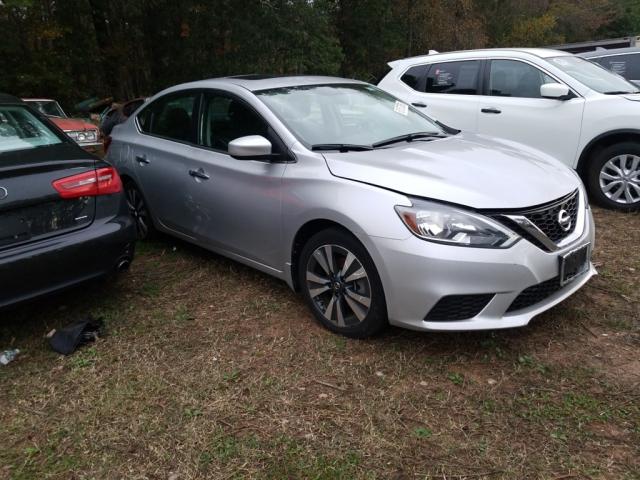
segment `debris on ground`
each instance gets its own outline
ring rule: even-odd
[[[57,330],[52,330],[48,335],[50,345],[54,351],[64,355],[68,355],[72,353],[81,346],[87,343],[95,341],[104,334],[104,323],[101,318],[95,319],[89,317],[86,319]]]
[[[18,349],[14,349],[10,350],[7,350],[3,351],[0,355],[0,364],[2,365],[6,365],[13,361],[17,356],[20,352],[20,350]]]

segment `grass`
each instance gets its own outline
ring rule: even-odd
[[[316,323],[300,299],[282,283],[224,258],[170,239],[140,245],[138,256],[129,273],[1,313],[0,348],[21,348],[19,358],[0,370],[0,478],[17,479],[121,478],[224,479],[247,478],[272,479],[414,479],[640,479],[640,449],[640,216],[595,210],[598,228],[595,257],[601,275],[564,303],[537,318],[529,327],[509,331],[432,334],[390,329],[378,338],[359,342],[331,334]],[[108,336],[66,358],[48,349],[45,333],[90,314],[105,320]]]

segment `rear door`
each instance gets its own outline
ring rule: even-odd
[[[130,155],[134,166],[136,178],[153,216],[166,229],[193,239],[200,217],[199,208],[192,193],[195,171],[193,171],[191,159],[197,154],[196,141],[196,124],[201,92],[194,90],[186,90],[163,96],[147,106],[137,115],[138,126],[142,133],[137,136],[135,144],[131,145]]]
[[[400,78],[400,84],[389,90],[397,96],[404,99],[431,117],[457,129],[474,132],[477,128],[478,100],[477,96],[480,92],[482,60],[461,60],[419,65],[414,66],[405,71]],[[380,88],[386,88],[384,80]]]
[[[578,96],[567,100],[541,98],[540,87],[546,83],[562,83],[536,66],[524,61],[512,59],[492,59],[486,66],[483,96],[478,97],[478,133],[512,140],[537,148],[569,165],[573,164],[576,154],[581,130],[584,99]]]
[[[47,124],[25,107],[17,105],[9,106],[0,106],[0,251],[88,227],[93,221],[95,213],[95,199],[91,197],[63,199],[53,185],[54,181],[70,176],[95,170],[95,161],[77,147],[62,139],[48,128]]]

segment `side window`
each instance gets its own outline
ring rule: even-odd
[[[195,143],[193,136],[193,116],[196,100],[199,94],[196,92],[186,92],[188,93],[170,94],[155,101],[142,111],[137,117],[139,126],[143,132],[175,140],[186,142]]]
[[[425,90],[428,93],[442,93],[451,94],[474,95],[478,93],[479,76],[480,68],[480,61],[474,60],[464,61],[440,63],[432,65],[427,76]]]
[[[414,90],[423,91],[425,90],[426,76],[427,70],[429,69],[429,65],[420,65],[409,68],[402,76],[400,80]]]
[[[278,150],[277,143],[274,139],[266,122],[245,103],[235,98],[222,94],[212,93],[206,95],[204,105],[199,143],[206,147],[227,152],[229,142],[238,138],[251,135],[259,135],[268,139],[272,142],[274,154]]]
[[[599,64],[617,74],[621,75],[627,79],[640,80],[640,54],[625,54],[623,55],[616,55],[603,57],[596,60]]]
[[[548,83],[556,83],[556,81],[538,69],[524,62],[513,60],[492,60],[490,65],[489,84],[489,94],[492,96],[499,96],[529,98],[541,98],[540,91],[541,85]]]

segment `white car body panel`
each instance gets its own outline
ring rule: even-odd
[[[473,132],[488,134],[524,143],[539,149],[568,165],[577,169],[582,154],[592,141],[612,132],[629,131],[640,133],[640,102],[633,101],[640,95],[607,95],[596,92],[550,63],[546,58],[572,55],[566,52],[544,49],[490,49],[471,51],[446,53],[409,58],[390,62],[389,66],[393,69],[379,84],[381,88],[409,103],[424,103],[428,106],[422,110],[428,115],[452,127]],[[473,59],[485,60],[502,59],[518,60],[533,65],[559,82],[568,86],[577,97],[567,101],[548,99],[502,97],[477,95],[456,95],[418,92],[401,81],[400,77],[411,67],[419,65]],[[480,110],[487,107],[499,107],[502,111],[501,115],[483,114]]]

